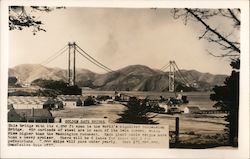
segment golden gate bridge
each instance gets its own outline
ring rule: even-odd
[[[74,86],[76,82],[76,53],[77,53],[90,62],[100,68],[107,72],[118,72],[114,70],[113,70],[97,60],[84,50],[77,44],[75,42],[71,43],[69,41],[69,43],[59,50],[49,57],[44,61],[40,64],[45,66],[49,63],[53,61],[66,52],[68,52],[68,62],[67,81],[69,86]],[[163,72],[168,74],[169,93],[170,92],[175,92],[175,81],[177,80],[183,84],[187,87],[191,87],[190,86],[195,83],[193,75],[189,73],[188,74],[191,78],[192,81],[185,76],[184,76],[182,72],[179,68],[175,61],[170,61],[165,65],[159,70],[163,71]],[[169,72],[165,72],[166,70]]]

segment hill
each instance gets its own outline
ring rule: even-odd
[[[37,64],[22,64],[9,69],[9,77],[13,76],[18,78],[21,83],[30,83],[36,79],[41,79],[54,80],[60,80],[67,81],[67,75],[68,77],[67,70],[59,68],[50,68]],[[76,69],[76,81],[78,82],[90,80],[94,78],[97,74],[90,71],[86,69]]]
[[[124,68],[122,68],[113,72],[109,72],[104,74],[98,74],[86,69],[76,69],[76,84],[81,87],[88,87],[93,89],[102,90],[116,90],[139,91],[167,91],[169,82],[168,79],[168,72],[163,72],[159,70],[155,70],[143,65],[131,65]],[[176,73],[176,77],[175,84],[177,88],[186,90],[187,91],[197,90],[204,91],[209,90],[215,85],[222,85],[224,80],[228,76],[224,75],[215,75],[208,73],[202,73],[195,70],[181,70],[180,73]],[[67,81],[67,70],[59,68],[50,68],[40,65],[27,64],[23,64],[9,69],[9,77],[17,77],[20,83],[30,83],[36,79],[59,80]],[[192,85],[189,88],[183,83],[188,81]],[[181,74],[185,79],[185,80],[179,76]]]

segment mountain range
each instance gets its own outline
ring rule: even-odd
[[[167,91],[169,86],[169,79],[168,72],[164,72],[159,70],[153,69],[143,65],[131,65],[115,71],[102,74],[95,73],[89,70],[85,69],[76,69],[76,84],[81,87],[87,87],[92,89],[101,90],[118,90],[141,91]],[[9,69],[9,77],[16,77],[20,83],[30,83],[36,79],[59,80],[67,81],[67,70],[59,68],[51,68],[36,64],[22,64]],[[207,91],[212,89],[214,85],[222,85],[227,75],[215,75],[208,73],[202,73],[195,70],[181,70],[175,73],[175,86],[181,89],[193,88],[200,91]],[[191,87],[187,87],[186,83],[189,83]]]

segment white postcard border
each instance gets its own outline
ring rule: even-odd
[[[119,157],[126,158],[172,158],[248,158],[249,152],[249,4],[247,0],[242,0],[238,1],[236,0],[224,1],[220,0],[216,1],[183,1],[185,0],[172,1],[104,1],[60,0],[1,0],[1,62],[1,83],[0,87],[1,95],[0,101],[1,105],[1,157],[6,158],[6,157],[15,158],[50,158],[54,157],[61,158],[88,158],[92,157],[99,158],[117,158]],[[112,148],[104,147],[106,148],[72,147],[7,147],[7,110],[5,106],[7,105],[7,95],[8,57],[9,43],[8,32],[8,10],[7,5],[38,5],[61,6],[107,7],[132,7],[136,8],[140,7],[145,8],[152,7],[171,8],[175,7],[176,8],[187,7],[196,8],[241,8],[242,21],[241,30],[241,58],[240,97],[239,132],[239,145],[238,149],[232,150],[233,149],[215,150],[213,149],[199,150],[169,149],[146,149],[138,148],[140,149],[124,148]]]

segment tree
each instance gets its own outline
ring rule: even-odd
[[[8,79],[8,87],[21,87],[20,82],[19,84],[18,79],[14,76],[10,76]]]
[[[230,123],[226,125],[228,129],[229,133],[229,141],[231,145],[237,145],[237,143],[235,143],[235,139],[238,138],[238,126],[239,106],[239,71],[232,70],[231,76],[227,77],[225,81],[224,82],[225,85],[221,86],[215,86],[213,89],[214,93],[210,95],[210,99],[218,102],[213,106],[215,107],[225,111],[228,113],[226,120],[226,121]],[[236,62],[232,62],[231,65],[236,65],[232,68],[238,67],[240,66],[234,63]]]
[[[84,104],[82,105],[86,106],[95,105],[95,100],[90,96],[89,96],[84,100]]]
[[[16,77],[12,76],[8,78],[8,83],[9,87],[11,87],[15,86],[18,80]]]
[[[239,18],[240,14],[240,9],[191,9],[187,8],[183,9],[174,9],[171,11],[173,14],[174,19],[182,18],[184,21],[185,26],[189,20],[197,22],[202,25],[203,31],[202,35],[198,37],[200,38],[198,39],[205,39],[209,42],[217,44],[221,48],[219,49],[224,50],[224,53],[219,55],[214,54],[210,52],[209,53],[214,56],[219,57],[229,57],[235,59],[239,58],[240,50],[240,44],[239,39],[235,39],[234,35],[238,34],[239,32],[240,25],[241,23]],[[215,18],[222,18],[226,19],[230,21],[232,25],[226,27],[231,27],[230,32],[226,33],[225,30],[220,29],[215,27],[214,28],[209,24],[209,20],[211,20]]]
[[[59,94],[72,95],[81,95],[81,87],[80,89],[77,85],[71,86],[69,86],[68,83],[67,83],[62,80],[59,81],[53,80],[37,79],[32,82],[32,85],[36,85],[42,88],[46,88],[47,89],[52,90],[59,93]]]
[[[66,8],[64,7],[58,7],[52,8],[54,7],[40,6],[28,6],[30,7],[22,6],[10,6],[9,9],[9,30],[22,30],[25,28],[33,28],[33,34],[35,35],[38,31],[42,31],[46,32],[46,30],[41,26],[43,25],[42,21],[38,20],[37,16],[35,16],[34,12],[45,12],[47,13],[52,11],[55,9]]]
[[[202,34],[198,39],[205,39],[209,42],[218,45],[223,52],[224,53],[219,54],[211,53],[209,50],[208,53],[216,57],[225,57],[231,59],[232,74],[224,81],[224,86],[215,86],[213,89],[214,93],[210,94],[210,99],[218,102],[213,106],[218,108],[227,112],[226,120],[230,123],[227,125],[229,134],[229,140],[231,145],[235,145],[235,140],[238,136],[238,127],[239,105],[239,91],[240,59],[240,44],[239,39],[235,39],[233,35],[239,34],[239,30],[241,22],[239,17],[240,15],[240,9],[191,9],[187,8],[183,9],[173,9],[172,12],[175,19],[182,18],[185,25],[189,19],[197,22],[203,26],[204,30]],[[213,18],[222,18],[226,19],[231,22],[231,25],[227,25],[227,27],[231,27],[231,32],[225,34],[224,30],[219,30],[218,28],[214,28],[208,23]]]
[[[121,114],[118,115],[122,117],[115,122],[120,123],[125,123],[142,124],[159,124],[151,119],[155,117],[156,116],[151,116],[149,110],[150,112],[150,108],[147,105],[147,100],[145,99],[141,101],[135,97],[130,97],[128,102],[127,109]]]

